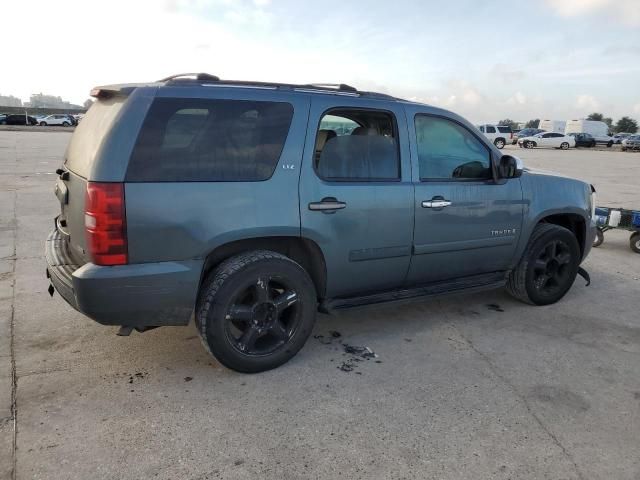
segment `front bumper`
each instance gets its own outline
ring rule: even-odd
[[[587,226],[585,234],[585,243],[584,245],[582,261],[584,261],[590,252],[592,248],[596,236],[597,228],[595,219],[592,219]]]
[[[135,264],[109,267],[86,263],[80,266],[70,255],[66,238],[59,231],[55,230],[47,237],[45,252],[47,264],[47,275],[53,287],[72,307],[101,324],[107,325],[152,326],[187,325],[194,309],[203,264],[203,260],[197,260]]]

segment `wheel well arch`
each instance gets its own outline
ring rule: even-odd
[[[317,295],[319,299],[323,299],[326,291],[326,263],[321,249],[314,241],[304,237],[288,236],[271,236],[267,237],[256,237],[237,240],[226,243],[217,247],[206,256],[201,274],[200,285],[209,274],[223,261],[242,252],[250,250],[268,250],[283,254],[300,264],[307,272],[315,285]]]
[[[580,214],[566,213],[559,213],[546,216],[540,219],[538,223],[545,223],[554,224],[565,228],[571,231],[576,237],[581,251],[581,255],[584,255],[585,250],[586,228],[586,221]]]

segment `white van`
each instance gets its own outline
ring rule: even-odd
[[[538,128],[548,132],[562,133],[563,134],[565,133],[566,121],[562,120],[552,120],[546,119],[540,121]]]
[[[601,121],[594,121],[582,119],[574,119],[567,122],[564,133],[568,135],[572,133],[587,133],[593,136],[597,143],[604,144],[611,146],[614,142],[613,138],[608,135],[609,127],[607,124]]]

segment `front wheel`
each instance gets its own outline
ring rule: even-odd
[[[560,146],[560,148],[564,150],[569,149],[570,146],[568,142],[563,142]]]
[[[535,143],[532,141],[528,141],[524,143],[525,147],[526,148],[531,149],[535,147]]]
[[[65,127],[69,127],[70,125],[70,123],[65,121],[65,122],[62,123],[62,126]]]
[[[499,149],[503,149],[505,145],[505,141],[502,139],[496,139],[494,143],[495,146]]]
[[[290,258],[275,252],[263,250],[256,250],[242,253],[223,262],[204,282],[200,292],[196,312],[196,324],[204,345],[217,360],[228,368],[245,373],[257,373],[278,367],[288,361],[302,348],[313,328],[317,306],[315,287],[306,271]]]
[[[510,294],[521,301],[535,305],[547,305],[557,302],[565,295],[572,285],[576,277],[581,257],[579,244],[574,234],[566,228],[553,224],[541,223],[536,226],[532,234],[524,254],[518,265],[509,275],[506,287]]]
[[[611,141],[610,140],[607,144],[607,148],[611,148],[613,146],[613,142]]]
[[[630,249],[636,253],[640,253],[640,232],[634,232],[630,237]]]
[[[40,126],[47,126],[47,123],[43,121],[44,122],[40,122]]]

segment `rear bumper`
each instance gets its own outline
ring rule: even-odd
[[[137,264],[109,267],[99,266],[89,263],[79,266],[68,253],[67,240],[55,229],[47,238],[45,251],[47,263],[47,274],[54,288],[72,307],[101,324],[108,325],[152,326],[187,325],[194,310],[202,266],[202,260]]]

